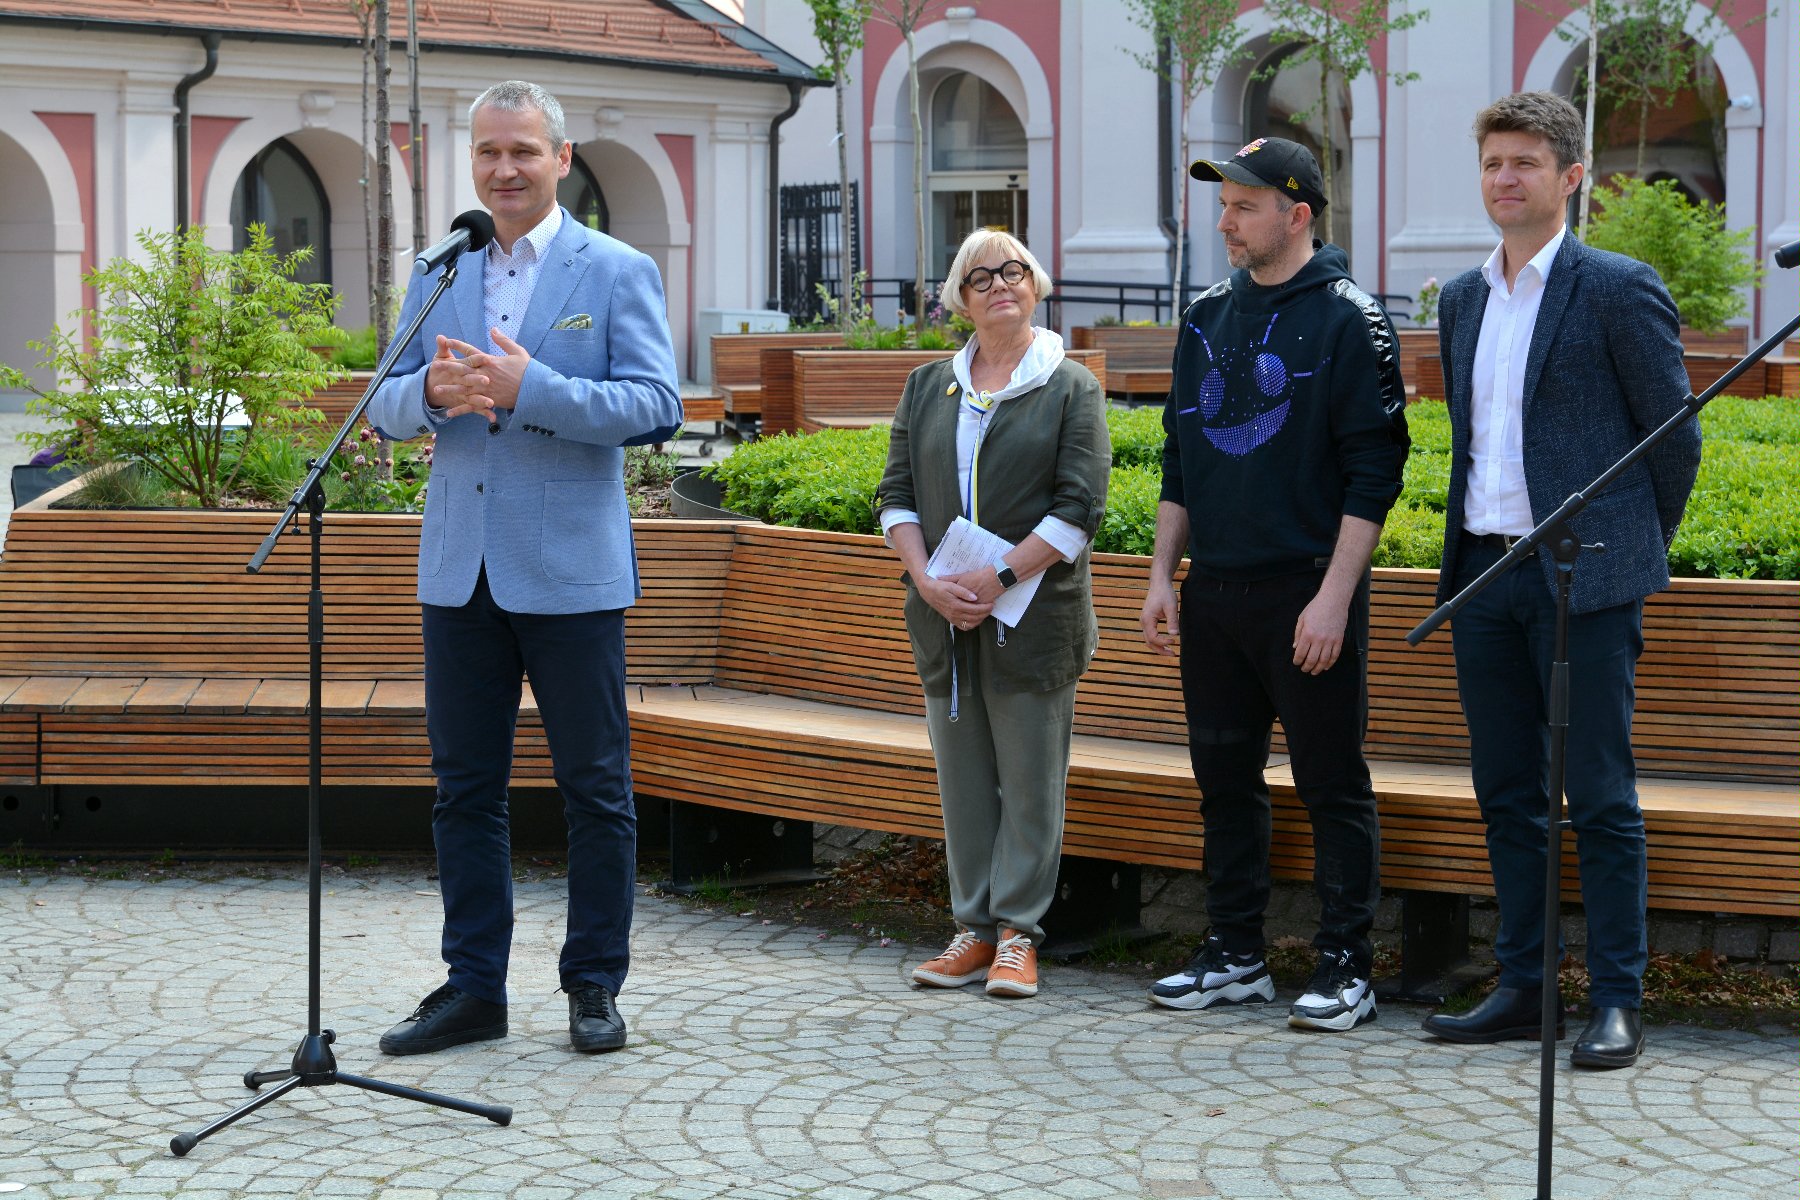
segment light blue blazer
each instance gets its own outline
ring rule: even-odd
[[[515,407],[492,428],[479,413],[445,421],[425,403],[424,384],[437,333],[484,347],[484,251],[461,255],[456,279],[371,401],[367,419],[395,441],[437,434],[418,556],[418,598],[423,603],[455,607],[469,601],[484,563],[494,601],[509,612],[559,614],[619,609],[631,605],[640,593],[623,478],[623,445],[659,442],[674,434],[683,419],[661,277],[648,256],[580,224],[565,212],[563,225],[548,250],[516,340],[531,357]],[[410,323],[437,280],[415,275],[399,316],[400,329]]]

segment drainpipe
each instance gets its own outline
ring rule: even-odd
[[[768,230],[767,271],[769,296],[764,307],[772,311],[778,310],[781,302],[780,273],[780,218],[779,127],[796,113],[801,102],[801,84],[790,79],[787,84],[790,96],[789,107],[771,121],[768,140]]]
[[[1159,44],[1157,63],[1157,110],[1158,118],[1157,193],[1159,210],[1158,224],[1169,244],[1167,255],[1167,272],[1172,285],[1171,297],[1172,315],[1180,314],[1179,281],[1174,279],[1175,262],[1179,231],[1175,210],[1176,197],[1180,195],[1180,186],[1175,180],[1173,107],[1174,103],[1173,86],[1169,77],[1172,65],[1172,45],[1166,38]]]
[[[175,126],[176,160],[176,229],[179,234],[187,231],[191,207],[191,114],[189,106],[189,94],[192,89],[212,76],[217,68],[221,34],[217,32],[206,32],[201,39],[206,55],[205,64],[200,70],[185,77],[175,86],[174,97],[176,107]]]

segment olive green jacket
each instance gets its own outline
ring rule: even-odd
[[[1065,359],[1043,386],[1000,402],[994,409],[979,453],[979,524],[1015,545],[1029,535],[1045,515],[1053,515],[1093,537],[1103,517],[1112,459],[1103,392],[1087,368]],[[977,673],[1003,692],[1042,692],[1064,686],[1082,675],[1097,648],[1097,624],[1092,606],[1089,550],[1085,549],[1073,563],[1053,562],[1018,627],[1006,632],[1004,644],[991,617],[976,630],[953,636],[948,622],[921,598],[908,576],[905,613],[917,668],[927,694],[946,697],[951,691],[951,657],[955,653],[961,689],[966,693]],[[952,521],[964,512],[958,482],[956,431],[961,398],[950,359],[919,366],[909,377],[892,426],[889,454],[875,506],[918,512],[928,553],[936,548]]]

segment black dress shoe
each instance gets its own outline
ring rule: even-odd
[[[1615,1007],[1598,1007],[1593,1010],[1587,1026],[1573,1048],[1570,1061],[1576,1066],[1607,1069],[1634,1065],[1643,1049],[1644,1040],[1640,1010]]]
[[[1542,988],[1528,989],[1497,987],[1474,1008],[1461,1015],[1433,1014],[1422,1023],[1425,1031],[1445,1041],[1467,1044],[1485,1044],[1508,1040],[1536,1040],[1541,1037],[1542,1021]],[[1560,995],[1558,999],[1556,1035],[1560,1040],[1565,1034]]]
[[[570,1036],[572,1047],[579,1052],[590,1053],[616,1050],[625,1046],[627,1037],[625,1021],[618,1010],[613,994],[605,986],[597,984],[581,984],[569,990]]]
[[[393,1055],[428,1053],[475,1041],[502,1038],[508,1033],[506,1006],[479,999],[447,983],[424,998],[411,1016],[388,1031],[379,1041],[382,1053]]]

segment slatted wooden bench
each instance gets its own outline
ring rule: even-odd
[[[862,428],[892,420],[909,374],[918,366],[952,357],[954,351],[873,351],[825,350],[793,352],[793,390],[797,429],[810,433],[830,428]],[[1087,367],[1105,388],[1108,378],[1106,352],[1101,350],[1070,350],[1067,357]]]
[[[713,381],[725,415],[742,431],[754,430],[763,414],[762,353],[770,349],[813,349],[841,346],[843,339],[840,331],[828,330],[807,332],[752,334],[713,334],[710,347]]]
[[[647,595],[627,624],[634,775],[642,796],[790,822],[830,821],[891,832],[941,836],[932,761],[902,620],[896,566],[879,539],[731,523],[654,521],[634,525]],[[268,513],[98,513],[47,509],[41,501],[14,514],[0,568],[0,785],[292,785],[305,781],[305,557],[298,540],[253,578],[242,567],[268,524]],[[1648,604],[1636,733],[1650,846],[1650,901],[1658,908],[1791,916],[1800,893],[1800,698],[1800,584],[1688,580]],[[1145,561],[1101,554],[1094,565],[1101,648],[1079,691],[1065,849],[1089,863],[1196,867],[1202,846],[1198,799],[1189,771],[1175,664],[1148,653],[1136,631]],[[1408,648],[1403,635],[1430,609],[1434,572],[1377,571],[1371,632],[1369,748],[1382,810],[1384,883],[1409,892],[1461,896],[1491,892],[1481,821],[1473,801],[1447,638]],[[326,782],[330,785],[428,785],[413,570],[416,517],[332,515],[327,530]],[[1269,772],[1276,806],[1273,866],[1286,879],[1310,875],[1310,831],[1280,757]],[[525,785],[550,782],[541,724],[527,695],[514,776]]]
[[[1178,330],[1173,326],[1078,326],[1071,330],[1072,348],[1101,350],[1107,353],[1108,372],[1106,387],[1109,395],[1128,400],[1162,401],[1167,396],[1172,380],[1172,363]]]

